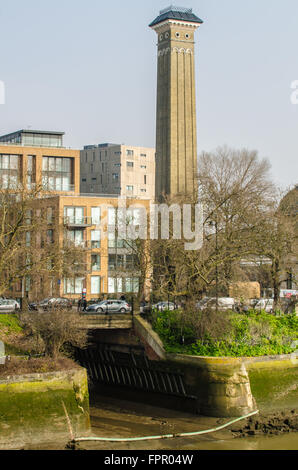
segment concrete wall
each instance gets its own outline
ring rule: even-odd
[[[298,362],[296,354],[288,355],[248,358],[221,358],[203,357],[169,354],[165,353],[161,340],[146,321],[137,315],[134,319],[134,330],[141,340],[150,359],[163,361],[164,370],[179,372],[183,375],[188,394],[197,397],[197,412],[204,415],[224,417],[241,416],[257,409],[264,411],[275,409],[295,408],[298,404]]]
[[[63,405],[64,404],[70,419],[73,431],[77,436],[86,434],[90,430],[88,385],[86,370],[84,368],[52,373],[11,376],[5,379],[0,379],[0,449],[15,449],[30,444],[54,441],[58,439],[66,442],[70,440],[70,433]]]
[[[292,408],[297,408],[298,404],[298,361],[295,353],[291,355],[286,355],[252,358],[244,358],[243,361],[248,372],[252,393],[256,400],[258,408],[262,411],[287,409]]]

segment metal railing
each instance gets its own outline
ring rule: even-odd
[[[79,217],[65,216],[64,219],[64,225],[74,227],[72,226],[79,227],[84,227],[91,226],[92,224],[92,218],[90,217]]]

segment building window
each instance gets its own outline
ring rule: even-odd
[[[100,225],[101,219],[101,208],[99,207],[92,207],[91,209],[91,213],[92,225]]]
[[[122,278],[113,278],[109,277],[108,280],[108,293],[122,293],[122,287],[123,281],[122,283]]]
[[[52,207],[48,207],[47,210],[47,222],[48,224],[52,224],[53,222],[53,209]]]
[[[127,191],[129,192],[133,192],[133,186],[131,185],[127,185],[126,188]]]
[[[116,240],[115,233],[108,233],[108,248],[124,248],[125,246],[125,242],[123,239],[117,238]]]
[[[35,183],[35,175],[36,161],[36,157],[32,155],[28,155],[27,160],[27,187],[28,189],[32,189]]]
[[[86,182],[87,181],[86,178],[82,178],[82,182]]]
[[[31,278],[28,276],[26,276],[25,281],[25,290],[26,292],[30,292],[31,286]]]
[[[142,188],[141,191],[142,193],[146,193],[148,191],[146,189]]]
[[[16,187],[20,180],[20,168],[21,156],[17,155],[0,154],[0,184],[2,189],[4,189]]]
[[[26,246],[29,247],[31,246],[31,232],[26,232]]]
[[[49,244],[52,243],[54,243],[54,231],[51,229],[47,231],[47,240]]]
[[[124,268],[124,255],[109,254],[108,263],[108,268],[109,270],[122,269]]]
[[[64,214],[65,222],[69,224],[84,224],[85,220],[84,213],[84,207],[65,207],[64,210]]]
[[[119,180],[119,174],[117,173],[113,173],[112,175],[112,179],[116,182],[120,181]]]
[[[73,158],[63,157],[64,158],[56,157],[51,157],[43,156],[42,177],[43,187],[45,190],[62,191],[68,191],[73,190]]]
[[[144,183],[146,186],[147,182],[147,175],[144,175]]]
[[[126,151],[126,155],[129,156],[134,156],[134,151],[133,150],[129,150],[127,149]]]
[[[127,162],[127,169],[132,169],[134,167],[134,163],[132,162]]]
[[[92,272],[96,272],[100,271],[101,267],[101,258],[99,254],[92,254],[91,257],[91,268]]]
[[[136,268],[138,265],[138,259],[136,255],[132,254],[127,254],[126,257],[125,264],[125,268],[128,269],[133,270],[131,269],[136,269]]]
[[[108,208],[108,225],[111,226],[115,226],[116,224],[116,208],[112,207],[114,208]]]
[[[83,230],[70,230],[68,231],[67,232],[67,239],[71,242],[76,246],[79,247],[84,245],[84,235]]]
[[[92,230],[91,233],[91,248],[94,249],[100,248],[101,242],[101,234],[100,230]]]
[[[146,158],[147,156],[147,154],[141,153],[140,156]]]
[[[101,290],[100,288],[101,286],[101,277],[99,276],[91,276],[91,294],[100,294]]]
[[[125,283],[125,288],[127,293],[138,293],[139,291],[139,278],[135,277],[131,278],[126,278]]]
[[[84,287],[84,283],[85,279],[80,277],[81,278],[78,278],[64,279],[64,294],[82,294]]]
[[[141,169],[147,169],[147,166],[145,165],[141,165]]]

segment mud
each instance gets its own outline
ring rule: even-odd
[[[243,437],[261,435],[278,435],[291,432],[298,432],[298,409],[288,409],[290,410],[277,411],[270,413],[260,413],[257,415],[249,418],[245,421],[231,427],[232,434],[236,437]]]

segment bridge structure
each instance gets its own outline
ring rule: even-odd
[[[81,314],[82,328],[88,330],[90,343],[88,348],[81,350],[77,350],[77,359],[83,367],[87,369],[89,379],[92,385],[99,388],[103,385],[123,387],[127,389],[160,394],[168,397],[185,398],[193,398],[188,395],[184,381],[183,373],[179,371],[167,370],[164,366],[165,352],[161,341],[149,324],[138,314],[107,314]]]
[[[87,369],[90,385],[101,392],[111,387],[123,398],[175,409],[179,409],[208,416],[223,417],[243,416],[255,410],[255,403],[251,390],[249,377],[245,363],[245,358],[213,357],[200,357],[178,354],[172,354],[166,353],[162,341],[149,324],[140,314],[108,315],[99,314],[93,315],[81,314],[82,328],[88,329],[89,343],[87,349],[78,349],[76,353],[78,362]]]

